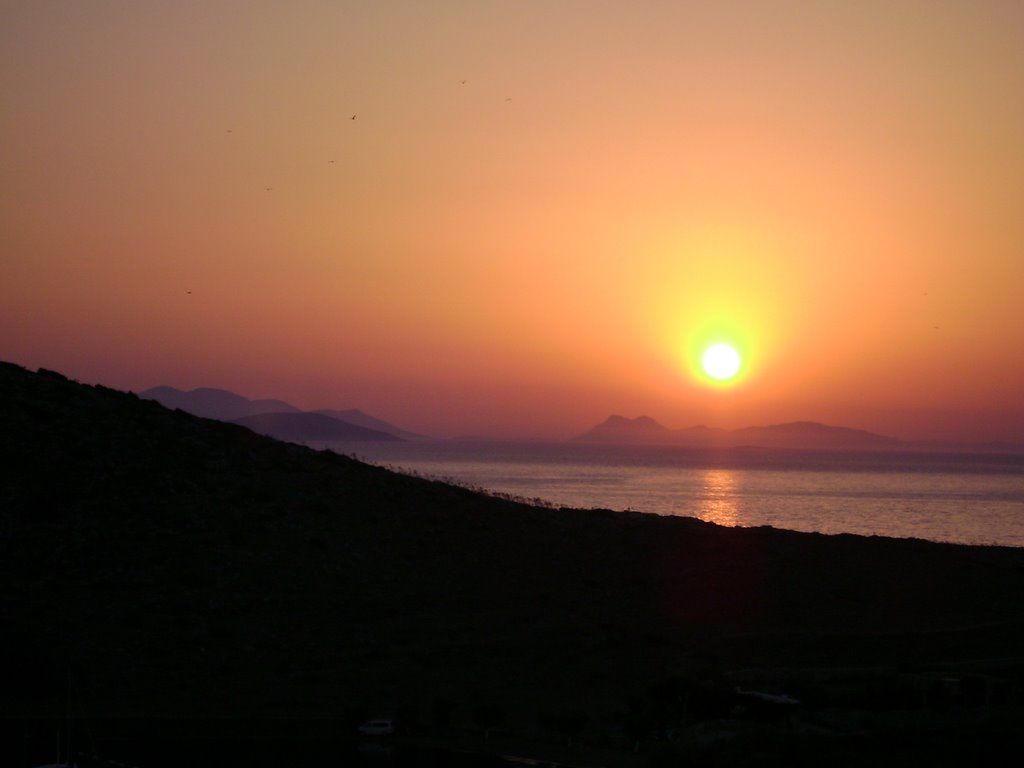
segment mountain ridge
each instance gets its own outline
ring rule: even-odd
[[[854,428],[828,425],[812,421],[798,421],[733,429],[716,428],[700,425],[678,429],[667,428],[648,416],[640,416],[633,419],[613,414],[608,419],[576,437],[574,441],[601,442],[640,443],[651,440],[667,444],[700,447],[736,447],[741,446],[779,448],[851,447],[862,448],[894,447],[903,441]]]
[[[141,398],[155,400],[170,408],[179,408],[194,415],[226,421],[262,413],[275,412],[300,412],[298,408],[284,401],[277,399],[251,400],[228,390],[209,387],[202,387],[186,391],[164,385],[160,385],[138,393]]]
[[[405,440],[425,438],[356,409],[340,410],[333,409],[303,410],[281,399],[265,399],[253,400],[228,390],[206,387],[185,391],[161,384],[138,393],[139,397],[156,401],[169,408],[177,408],[193,415],[242,424],[266,435],[294,441],[343,440],[379,440],[394,437]],[[305,418],[300,414],[317,414],[354,427],[349,430],[340,429],[317,418]],[[256,418],[268,414],[277,414],[274,419]],[[323,437],[327,434],[343,435],[336,437]],[[376,433],[384,433],[390,437],[381,437]],[[283,414],[291,414],[292,418],[285,418]],[[291,437],[280,437],[286,433]]]
[[[748,447],[794,450],[860,451],[1008,452],[1013,453],[1024,452],[1024,445],[1002,442],[973,443],[949,441],[925,441],[905,440],[860,429],[805,420],[733,429],[716,428],[700,425],[672,430],[647,416],[632,418],[612,414],[602,422],[571,439],[575,442],[633,445],[665,445],[699,448],[725,448]]]
[[[360,426],[316,412],[281,412],[262,413],[231,420],[230,423],[241,425],[255,432],[285,441],[399,441],[403,439],[386,432]]]
[[[421,440],[430,439],[423,435],[399,428],[390,423],[365,413],[359,409],[319,409],[308,412],[324,415],[352,425],[390,434],[404,440]]]

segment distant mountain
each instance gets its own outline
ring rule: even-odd
[[[251,400],[227,390],[211,388],[200,388],[188,391],[183,391],[167,386],[157,386],[139,393],[139,398],[155,400],[168,408],[176,408],[198,416],[226,421],[230,421],[252,415],[267,413],[299,413],[300,409],[284,401],[273,399]]]
[[[296,412],[264,413],[231,420],[232,423],[247,427],[255,432],[286,441],[397,441],[401,438],[386,432],[355,425],[320,413]]]
[[[419,440],[430,439],[425,436],[404,430],[385,421],[371,416],[357,409],[338,410],[328,409],[320,409],[311,413],[321,414],[350,424],[386,433],[407,440]]]
[[[317,414],[358,427],[387,434],[405,440],[428,439],[423,436],[407,431],[355,409],[304,411],[284,401],[276,399],[252,400],[224,389],[204,388],[184,391],[168,386],[157,386],[139,393],[140,398],[154,400],[171,409],[179,409],[194,415],[223,421],[238,422],[242,419],[267,414]],[[317,419],[293,419],[288,421],[279,419],[243,424],[258,432],[289,440],[374,440],[383,439],[358,430],[348,430],[345,437],[322,437],[323,434],[341,434],[334,425]],[[286,432],[293,437],[283,437]],[[265,431],[272,428],[278,432]],[[308,431],[301,429],[304,424]]]
[[[630,419],[619,415],[611,415],[603,422],[582,435],[578,436],[575,440],[599,442],[620,442],[627,443],[650,442],[660,443],[668,439],[672,435],[672,431],[646,416],[641,416],[634,419]]]
[[[879,435],[864,430],[826,425],[814,422],[801,421],[767,426],[742,428],[731,432],[732,444],[778,448],[801,449],[874,450],[900,448],[905,446],[905,442],[893,437]]]
[[[672,431],[646,416],[630,419],[613,415],[605,421],[577,437],[577,441],[632,444],[659,444],[698,447],[752,446],[770,448],[832,450],[879,450],[906,447],[911,445],[897,439],[851,428],[830,426],[814,422],[796,422],[731,430],[698,426]]]

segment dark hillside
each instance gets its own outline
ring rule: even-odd
[[[726,529],[689,519],[638,514],[531,507],[365,465],[345,457],[272,440],[236,426],[173,411],[128,394],[2,363],[0,373],[0,613],[2,621],[0,708],[6,716],[55,711],[72,679],[79,708],[95,715],[207,716],[336,715],[355,706],[389,712],[452,702],[464,712],[490,702],[535,723],[538,711],[615,712],[660,681],[706,668],[902,665],[1013,657],[1024,639],[1024,550],[931,544],[924,541],[802,534],[770,529]]]

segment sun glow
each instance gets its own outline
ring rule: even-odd
[[[747,328],[754,322],[744,317],[745,322],[729,321],[714,317],[707,321],[690,325],[683,347],[687,372],[697,383],[717,389],[730,389],[742,382],[746,384],[762,354],[754,351],[761,340],[755,339]]]
[[[735,348],[725,343],[715,343],[707,348],[701,358],[701,364],[703,369],[712,379],[723,382],[731,380],[739,373],[741,366],[741,358]]]

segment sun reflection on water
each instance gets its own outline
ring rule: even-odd
[[[705,470],[701,479],[701,489],[697,507],[697,517],[702,520],[725,526],[737,526],[741,524],[738,503],[736,472],[723,469]]]

